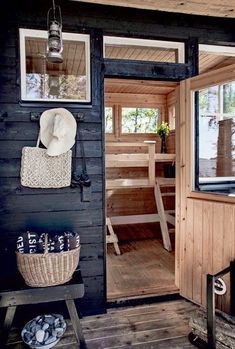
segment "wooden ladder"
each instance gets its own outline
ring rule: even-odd
[[[118,238],[113,229],[110,218],[108,217],[106,217],[107,233],[109,233],[106,237],[106,243],[113,243],[116,254],[119,255],[121,254],[118,243]]]
[[[157,177],[156,180],[156,184],[154,188],[154,192],[159,218],[162,235],[163,243],[165,249],[172,252],[172,248],[169,234],[169,230],[167,222],[168,222],[174,226],[175,226],[175,218],[172,214],[174,213],[174,210],[165,210],[164,207],[163,200],[163,196],[175,196],[175,192],[162,193],[161,190],[162,187],[175,187],[175,178],[167,178]]]

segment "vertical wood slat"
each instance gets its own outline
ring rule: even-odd
[[[235,239],[234,235],[235,229],[235,208],[231,205],[224,205],[224,214],[223,237],[223,254],[222,258],[223,262],[223,266],[229,266],[231,260],[234,260],[234,252],[235,254],[234,245]],[[227,286],[227,294],[225,294],[222,298],[222,302],[221,306],[226,313],[230,313],[230,299],[231,295],[230,290],[230,275],[226,274],[223,278]]]
[[[212,248],[213,226],[212,221],[213,223],[213,203],[209,202],[202,202],[202,210],[203,214],[202,219],[202,305],[206,306],[207,299],[206,298],[206,293],[207,273],[212,274],[213,272],[213,252]]]
[[[201,304],[202,298],[202,268],[203,252],[202,248],[203,248],[202,244],[203,226],[203,210],[202,212],[203,205],[198,201],[194,201],[193,206],[193,230],[194,234],[193,247],[193,252],[192,250],[193,256],[193,298],[197,303]]]
[[[179,213],[179,226],[177,226],[176,234],[179,234],[179,246],[180,250],[179,252],[180,278],[180,290],[182,295],[186,295],[186,289],[184,268],[185,264],[185,238],[186,234],[185,230],[186,214],[186,201],[185,190],[186,174],[185,169],[186,153],[185,155],[186,149],[185,137],[186,133],[185,129],[186,123],[186,82],[184,81],[180,83],[180,109],[179,132],[179,147],[180,151],[178,154],[176,153],[178,163],[177,180],[177,185],[176,189],[177,191],[179,186],[179,192],[178,197],[176,191],[176,198],[179,197],[179,204],[176,205]]]
[[[180,224],[181,214],[181,210],[180,199],[179,201],[181,191],[180,178],[180,138],[180,114],[184,104],[180,104],[180,87],[177,87],[175,94],[175,120],[176,124],[175,127],[179,131],[175,133],[175,143],[176,165],[176,185],[175,190],[176,190],[175,213],[176,217],[175,222],[175,284],[179,289],[180,281],[180,251],[181,233]]]
[[[193,275],[194,263],[193,258],[194,252],[193,254],[194,244],[194,229],[193,231],[194,225],[194,201],[189,199],[187,201],[187,210],[186,231],[185,241],[184,266],[184,270],[185,269],[184,273],[185,277],[184,284],[184,294],[186,298],[193,299],[194,301],[193,294]]]
[[[148,144],[148,148],[149,164],[148,170],[149,182],[150,185],[155,185],[155,142],[153,143]]]
[[[186,106],[185,107],[185,157],[185,192],[182,194],[187,196],[185,197],[189,197],[192,189],[192,179],[193,163],[194,159],[193,156],[194,140],[194,136],[192,128],[193,122],[192,123],[193,116],[192,103],[191,99],[192,97],[190,87],[190,80],[186,80],[185,102]]]
[[[212,247],[213,253],[213,273],[217,273],[221,270],[223,269],[223,238],[224,232],[223,234],[224,224],[224,214],[223,216],[224,211],[223,208],[224,204],[219,203],[215,204],[214,202],[213,207],[213,211],[214,215],[213,220],[213,243]],[[219,308],[221,308],[221,297],[216,297],[216,303]]]

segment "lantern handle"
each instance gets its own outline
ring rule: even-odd
[[[47,17],[47,28],[49,28],[49,25],[51,12],[53,12],[53,19],[52,19],[53,21],[58,23],[62,31],[62,20],[61,9],[59,5],[55,5],[55,4],[54,0],[52,0],[53,2],[53,6],[48,10]],[[58,12],[59,20],[56,20],[56,9]]]
[[[52,0],[53,12],[53,16],[55,21],[56,20],[55,15],[56,7],[55,6],[55,2],[56,1]]]

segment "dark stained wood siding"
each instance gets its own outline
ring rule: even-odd
[[[35,1],[21,0],[4,4],[4,8],[1,12],[0,25],[0,179],[1,191],[0,214],[0,274],[13,273],[15,269],[15,262],[14,251],[16,238],[20,232],[31,229],[39,232],[43,231],[54,232],[70,229],[80,232],[82,245],[81,254],[81,268],[85,283],[85,297],[82,303],[82,309],[85,314],[100,312],[104,309],[106,290],[104,234],[104,214],[105,210],[104,195],[104,128],[102,120],[103,110],[103,76],[105,67],[102,58],[102,31],[106,34],[134,36],[147,38],[185,40],[195,38],[204,43],[231,43],[235,41],[233,20],[208,18],[137,10],[116,8],[82,4],[70,1],[56,1],[61,4],[63,19],[63,28],[64,32],[90,33],[91,40],[92,107],[76,104],[48,103],[21,103],[20,98],[19,37],[18,28],[46,29],[46,15],[51,2],[46,0]],[[28,145],[35,145],[38,131],[38,123],[30,121],[30,112],[40,113],[47,109],[60,106],[64,107],[75,113],[80,112],[84,114],[84,121],[81,125],[81,132],[84,140],[88,171],[92,180],[92,194],[90,203],[81,203],[79,190],[70,188],[45,190],[24,188],[20,186],[20,160],[22,147]]]
[[[0,63],[1,75],[0,79],[1,83],[0,106],[1,113],[0,126],[0,182],[1,186],[0,223],[1,230],[0,239],[0,270],[2,275],[14,272],[16,267],[14,254],[16,239],[20,232],[28,230],[39,232],[60,232],[71,230],[79,232],[82,244],[80,261],[80,265],[85,284],[85,296],[82,302],[82,311],[88,314],[102,311],[105,300],[104,241],[104,202],[102,170],[103,166],[102,113],[103,85],[101,60],[102,56],[102,36],[100,30],[89,30],[85,32],[90,34],[92,58],[91,63],[92,87],[92,107],[87,106],[83,107],[77,104],[47,103],[20,103],[19,54],[18,27],[26,27],[24,23],[25,17],[34,27],[45,28],[46,10],[33,14],[30,20],[27,14],[23,16],[24,8],[12,14],[12,20],[6,21],[1,29],[1,59]],[[81,202],[80,188],[46,189],[33,189],[22,187],[20,183],[20,166],[21,150],[23,146],[34,146],[36,141],[39,128],[38,122],[30,122],[30,112],[40,113],[47,109],[58,106],[65,107],[75,114],[80,113],[84,114],[84,121],[80,127],[84,143],[84,147],[87,160],[87,168],[92,181],[92,193],[90,202]],[[78,141],[78,156],[80,156],[80,145]],[[37,26],[35,26],[35,16],[37,20]],[[31,6],[30,12],[34,12]],[[32,27],[29,23],[27,27]]]

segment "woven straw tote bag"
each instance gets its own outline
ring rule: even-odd
[[[53,286],[66,283],[71,279],[73,274],[77,267],[79,262],[80,252],[80,246],[77,248],[69,251],[56,253],[48,252],[48,236],[46,233],[45,240],[45,249],[44,253],[40,254],[32,254],[22,253],[16,252],[17,266],[19,270],[27,285],[33,287],[44,287]]]
[[[40,132],[39,134],[36,147],[23,147],[22,151],[21,164],[21,171],[20,173],[22,186],[33,188],[59,188],[66,187],[70,186],[71,181],[72,151],[70,150],[60,155],[56,156],[51,156],[47,155],[47,149],[41,148],[39,147],[40,139]]]

